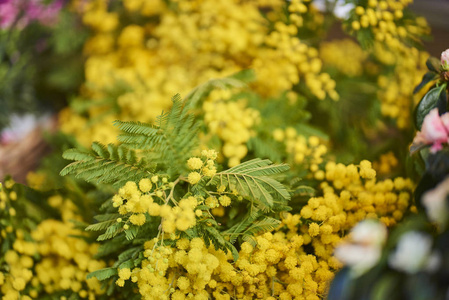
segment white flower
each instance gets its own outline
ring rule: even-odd
[[[366,221],[359,222],[351,231],[350,235],[353,242],[360,244],[377,245],[381,245],[385,242],[387,235],[387,230],[384,224],[373,220],[364,220]]]
[[[381,247],[372,245],[360,245],[347,243],[336,247],[334,254],[337,259],[344,264],[351,267],[352,275],[356,277],[361,275],[371,268],[378,262],[381,255]]]
[[[366,220],[358,223],[351,231],[349,237],[349,241],[337,246],[334,253],[335,257],[340,261],[351,268],[351,272],[354,277],[360,276],[375,265],[379,261],[382,251],[382,247],[385,242],[387,235],[387,230],[384,224],[373,220]]]
[[[448,218],[449,213],[447,203],[447,198],[449,194],[449,177],[443,181],[435,188],[423,194],[422,199],[422,203],[426,210],[428,216],[431,221],[435,222],[439,225],[441,229],[444,229],[447,224]]]
[[[351,3],[346,3],[347,1],[342,0],[338,0],[334,2],[335,5],[332,12],[337,18],[344,19],[348,19],[350,15],[350,11],[355,7],[355,5]],[[324,0],[315,0],[313,3],[315,7],[319,10],[323,12],[327,11],[326,1]]]
[[[441,58],[441,64],[444,66],[442,67],[448,68],[449,66],[449,49],[448,49],[443,52],[442,51]]]
[[[431,252],[432,238],[427,234],[415,231],[410,231],[401,236],[394,252],[390,254],[388,262],[393,269],[411,274],[413,274],[423,270],[433,271],[437,268],[440,262],[439,254]]]

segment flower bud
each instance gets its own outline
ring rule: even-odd
[[[441,58],[441,63],[444,69],[449,69],[449,49],[448,49],[443,52],[442,51]]]

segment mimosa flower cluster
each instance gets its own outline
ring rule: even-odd
[[[273,233],[268,233],[256,238],[258,246],[254,247],[247,243],[243,243],[236,263],[232,263],[232,256],[212,247],[206,247],[202,239],[197,238],[190,241],[184,239],[178,240],[175,247],[154,247],[154,241],[150,241],[145,244],[145,254],[147,258],[139,268],[119,270],[118,285],[124,285],[126,280],[137,283],[140,292],[143,298],[164,299],[208,299],[212,297],[216,299],[252,299],[256,298],[267,299],[290,299],[303,296],[309,299],[321,299],[318,295],[325,292],[328,280],[333,276],[326,262],[318,263],[314,256],[306,254],[302,248],[302,237],[293,235],[289,240],[283,232]]]
[[[151,121],[164,109],[170,106],[169,97],[176,92],[184,93],[200,83],[212,78],[223,77],[244,69],[253,68],[256,74],[256,81],[251,87],[262,96],[276,96],[301,82],[305,83],[306,88],[318,99],[329,97],[336,100],[335,82],[321,70],[322,64],[318,51],[296,36],[302,24],[300,15],[320,15],[307,1],[289,4],[289,13],[294,21],[292,25],[284,22],[284,2],[278,0],[263,4],[257,2],[197,1],[193,2],[175,1],[170,5],[163,1],[156,1],[150,6],[142,1],[124,5],[122,13],[144,20],[144,24],[135,22],[129,17],[129,23],[121,24],[120,13],[109,9],[105,0],[97,0],[84,4],[78,4],[85,24],[93,29],[94,34],[84,46],[87,59],[85,67],[86,83],[82,95],[93,103],[83,110],[66,110],[61,113],[60,119],[62,131],[75,135],[85,146],[94,140],[110,143],[115,132],[109,125],[113,119]],[[228,156],[234,164],[241,158],[243,152],[241,148],[235,155]],[[242,131],[235,134],[244,136],[247,125],[243,125]],[[120,82],[119,88],[112,90],[107,88]],[[263,9],[269,9],[268,21],[264,16]],[[88,118],[97,120],[87,124]],[[106,96],[110,101],[103,102]],[[216,13],[222,17],[216,18]]]
[[[203,178],[209,178],[214,176],[217,172],[215,160],[216,160],[218,156],[218,152],[214,150],[201,150],[201,158],[195,157],[190,158],[187,162],[188,168],[193,171],[189,173],[188,178],[188,182],[193,185],[199,182]]]
[[[273,132],[273,136],[274,140],[284,143],[288,157],[288,161],[292,163],[292,165],[300,166],[306,169],[309,169],[311,173],[317,180],[322,180],[324,175],[323,171],[319,169],[319,165],[323,163],[325,155],[328,149],[318,136],[311,136],[307,137],[298,133],[293,127],[289,127],[284,130],[280,129],[275,129]]]
[[[196,221],[194,211],[198,201],[193,197],[182,199],[177,202],[167,191],[174,187],[174,183],[168,183],[166,177],[159,180],[158,176],[154,176],[150,179],[146,178],[141,180],[138,186],[133,182],[128,182],[124,187],[120,189],[118,194],[114,196],[112,200],[114,206],[118,207],[118,211],[123,216],[116,220],[121,224],[124,230],[129,229],[130,224],[137,226],[143,226],[148,221],[154,221],[154,217],[159,217],[163,219],[161,224],[163,232],[172,233],[177,229],[183,231],[195,225]],[[169,206],[170,201],[176,203],[176,207]]]
[[[322,43],[320,47],[320,57],[322,57],[324,64],[335,68],[343,74],[352,77],[361,76],[364,72],[366,62],[369,55],[361,48],[359,44],[349,39],[343,39],[341,40],[336,40]]]
[[[76,237],[77,236],[87,236],[82,230],[74,228],[73,221],[81,219],[76,212],[76,207],[70,199],[65,199],[60,195],[54,195],[47,200],[50,205],[61,212],[61,220],[50,219],[44,220],[32,230],[28,232],[26,228],[14,228],[10,225],[1,230],[0,240],[3,246],[2,250],[4,259],[0,265],[0,278],[2,299],[11,300],[26,299],[30,300],[50,295],[59,295],[63,298],[71,294],[88,299],[96,299],[104,293],[99,282],[96,278],[86,279],[87,274],[105,267],[105,262],[94,258],[99,245]],[[13,224],[17,222],[15,206],[20,206],[23,199],[19,199],[16,190],[15,184],[12,180],[8,180],[0,192],[0,197],[3,208],[10,207],[7,211]]]
[[[228,90],[213,90],[203,105],[204,116],[204,120],[208,128],[209,136],[218,136],[223,142],[222,152],[225,158],[229,158],[228,165],[232,167],[238,165],[243,158],[247,155],[248,149],[246,145],[251,136],[255,135],[254,127],[259,122],[260,114],[257,110],[247,107],[245,99],[240,99],[236,101],[229,101],[232,95],[232,91]]]
[[[256,298],[269,299],[291,299],[302,296],[306,299],[321,299],[325,293],[335,271],[341,267],[341,263],[334,257],[334,249],[340,242],[345,233],[361,220],[366,218],[380,220],[389,225],[395,224],[410,207],[409,201],[413,185],[410,180],[399,178],[377,182],[375,178],[376,174],[368,161],[362,161],[358,166],[327,163],[326,170],[320,189],[324,196],[311,198],[298,214],[285,213],[280,227],[270,233],[266,233],[255,238],[256,245],[245,241],[241,246],[238,260],[234,262],[230,252],[226,253],[211,246],[206,246],[203,240],[197,237],[191,240],[166,235],[170,245],[175,237],[175,246],[166,246],[160,237],[147,241],[144,247],[144,259],[139,267],[119,269],[116,285],[125,286],[129,280],[131,284],[136,284],[143,299],[187,299],[192,298],[207,299],[212,297],[218,299],[252,299]],[[190,159],[188,165],[192,168],[199,168],[202,163],[199,159]]]
[[[406,47],[402,44],[397,44],[396,47],[387,47],[381,43],[375,43],[374,48],[374,54],[376,58],[386,65],[394,66],[394,72],[384,75],[378,76],[378,85],[380,88],[378,95],[381,101],[381,111],[383,115],[395,119],[398,128],[403,129],[410,125],[411,119],[410,112],[416,103],[424,95],[421,93],[413,96],[413,88],[420,82],[421,78],[425,72],[425,64],[428,54],[415,48]]]
[[[299,234],[302,238],[305,245],[312,245],[314,254],[318,262],[324,261],[335,270],[342,266],[335,261],[334,254],[335,247],[339,244],[345,233],[360,221],[366,219],[374,219],[379,220],[388,226],[394,225],[399,222],[410,207],[411,193],[414,184],[409,180],[399,177],[393,180],[389,179],[377,182],[375,176],[375,172],[368,161],[362,161],[358,166],[338,164],[331,162],[327,163],[325,169],[325,178],[320,186],[323,196],[310,198],[299,214],[286,214],[282,222],[290,229],[290,234]]]
[[[356,20],[352,21],[351,26],[353,30],[357,31],[366,28],[372,29],[376,40],[385,42],[388,46],[393,48],[398,44],[402,42],[401,40],[406,38],[415,37],[429,30],[425,19],[421,18],[417,18],[415,23],[404,21],[403,9],[413,2],[410,0],[397,0],[387,1],[369,0],[367,7],[357,6],[355,9]]]

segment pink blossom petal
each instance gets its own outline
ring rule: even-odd
[[[442,51],[441,58],[441,63],[444,67],[445,66],[449,65],[449,49],[448,49],[443,52]]]
[[[436,142],[432,145],[432,146],[430,150],[433,153],[435,153],[439,151],[443,148],[442,145],[442,143]]]
[[[3,28],[9,28],[14,22],[18,16],[19,14],[19,10],[17,6],[12,2],[14,1],[6,1],[5,3],[1,3],[0,6],[0,27]]]
[[[443,143],[447,141],[448,137],[448,132],[441,119],[438,113],[438,109],[436,108],[429,112],[424,119],[422,127],[421,132],[426,140],[439,143]]]
[[[441,120],[447,132],[449,132],[449,113],[446,113],[441,116],[440,117]]]

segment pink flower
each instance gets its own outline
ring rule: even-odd
[[[37,21],[44,25],[49,26],[54,24],[57,20],[59,12],[63,5],[63,0],[55,0],[47,4],[44,0],[4,0],[0,2],[0,28],[9,28],[12,26],[17,26],[17,28],[21,29],[27,26],[31,21]]]
[[[14,23],[16,19],[19,14],[19,9],[17,5],[12,2],[14,1],[8,0],[0,3],[0,28],[8,28]]]
[[[33,0],[28,3],[28,7],[26,9],[26,13],[28,17],[32,20],[38,20],[41,24],[49,26],[54,24],[57,20],[58,14],[61,9],[63,4],[63,0],[57,0],[53,1],[49,4],[45,4],[40,0]]]
[[[419,148],[423,145],[427,145],[432,144],[431,151],[433,154],[442,149],[442,144],[449,142],[449,113],[439,116],[438,110],[439,109],[435,108],[428,113],[425,117],[423,121],[422,127],[420,132],[418,132],[413,141],[411,148],[412,152],[414,148]]]
[[[441,58],[441,64],[444,66],[442,67],[448,68],[449,66],[449,49],[448,49],[443,52],[442,51]]]

